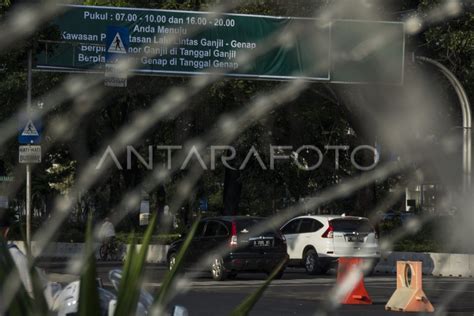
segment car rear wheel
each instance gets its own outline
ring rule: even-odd
[[[212,278],[217,281],[222,281],[226,279],[227,278],[227,274],[225,270],[224,264],[222,258],[218,257],[214,257],[211,263],[211,270]]]
[[[304,259],[304,265],[306,270],[308,274],[313,275],[320,274],[324,271],[319,260],[317,253],[314,249],[309,249],[309,250],[305,252]]]

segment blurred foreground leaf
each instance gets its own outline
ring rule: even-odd
[[[17,269],[9,250],[6,242],[0,234],[0,294],[3,298],[6,293],[13,295],[13,299],[8,306],[5,306],[3,302],[0,305],[0,314],[13,315],[34,315],[33,301],[28,294],[22,283]],[[14,285],[7,280],[14,280],[19,283],[15,284],[13,289],[8,287]],[[14,289],[15,293],[10,292]]]
[[[52,314],[49,308],[44,295],[44,288],[43,283],[36,268],[32,264],[32,268],[30,272],[32,283],[34,299],[34,305],[35,315],[50,315]]]
[[[158,311],[158,313],[163,312],[166,305],[169,297],[171,293],[171,288],[176,277],[184,262],[184,258],[185,256],[197,229],[200,219],[200,215],[196,219],[180,249],[176,258],[176,262],[172,269],[166,274],[162,284],[159,291],[157,299],[152,307],[152,311]]]
[[[253,293],[248,296],[239,306],[232,311],[231,316],[244,316],[248,314],[261,297],[266,289],[280,271],[284,269],[286,262],[286,258],[275,268],[264,284]]]
[[[31,244],[28,246],[24,232],[24,231],[22,226],[20,230],[24,246],[25,244],[27,262],[29,267],[31,267],[29,272],[31,280],[32,292],[34,299],[35,300],[31,302],[34,303],[34,310],[32,311],[33,315],[50,315],[51,313],[50,311],[44,295],[44,287],[43,282],[39,274],[39,270],[35,266],[35,259],[32,254]]]
[[[152,218],[145,233],[141,247],[137,255],[136,250],[136,243],[135,238],[132,242],[128,253],[126,259],[122,278],[120,282],[118,295],[117,298],[117,305],[114,316],[127,316],[135,314],[140,295],[141,284],[143,276],[143,268],[147,257],[148,249],[156,222],[156,213]]]
[[[81,274],[80,282],[79,303],[79,316],[101,316],[100,309],[99,294],[97,288],[96,275],[96,265],[92,231],[92,217],[89,215],[86,232],[85,255],[87,256],[85,259],[85,266]]]

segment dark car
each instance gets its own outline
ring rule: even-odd
[[[284,260],[288,259],[286,240],[278,229],[270,229],[263,233],[255,233],[256,227],[263,222],[265,218],[242,216],[228,216],[226,217],[215,217],[203,219],[199,224],[195,235],[185,257],[185,267],[190,268],[199,261],[206,262],[206,269],[211,271],[213,279],[222,280],[235,277],[240,272],[263,272],[270,273]],[[181,239],[170,245],[167,256],[170,269],[175,264],[177,254],[184,240]],[[278,273],[277,278],[281,278],[284,268]]]

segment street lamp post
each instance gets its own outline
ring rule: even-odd
[[[443,75],[447,78],[456,91],[462,109],[463,125],[463,183],[463,192],[466,193],[470,191],[471,187],[471,162],[471,127],[472,123],[470,103],[466,93],[461,83],[449,69],[437,61],[427,57],[421,56],[416,56],[415,59],[432,65],[439,69]]]

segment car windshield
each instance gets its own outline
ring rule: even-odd
[[[240,219],[236,221],[237,229],[238,232],[241,233],[245,233],[250,231],[252,227],[253,227],[262,221],[262,219],[258,218],[249,218],[247,219]]]
[[[330,221],[330,222],[333,227],[334,231],[341,232],[373,232],[374,230],[372,226],[367,219],[334,219]]]
[[[253,234],[255,228],[258,224],[263,222],[263,218],[249,218],[247,219],[240,219],[236,221],[237,228],[237,232],[240,234],[249,234],[247,233]],[[265,234],[271,233],[275,233],[275,229],[269,229]]]

